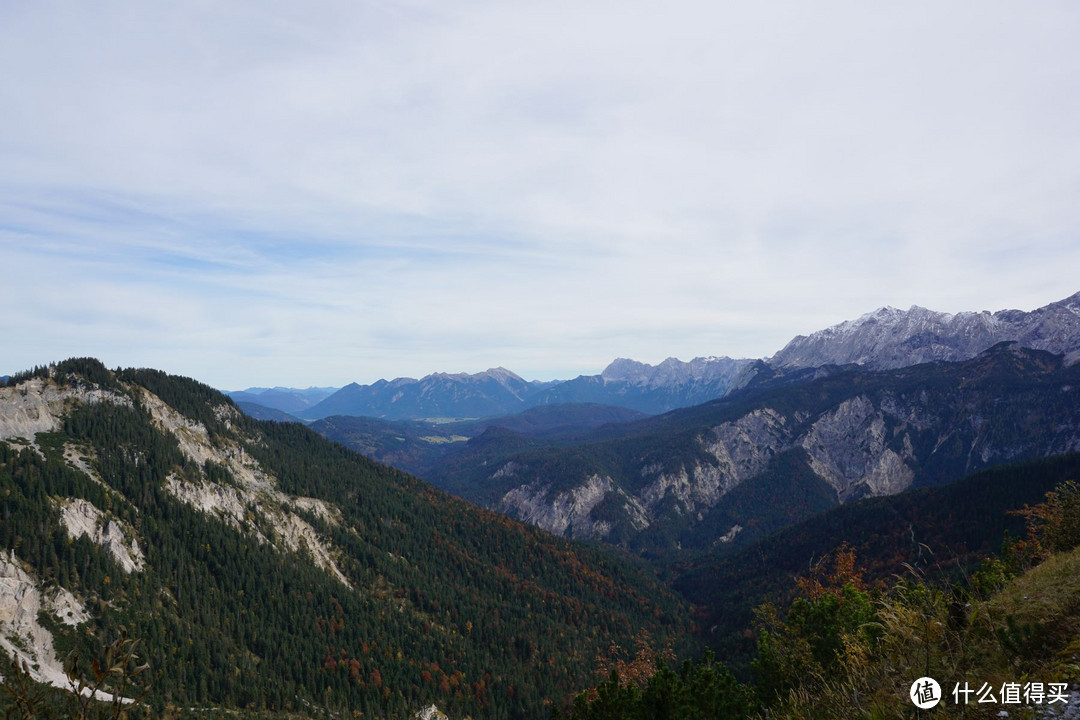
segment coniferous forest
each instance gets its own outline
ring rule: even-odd
[[[36,682],[49,658],[13,630],[2,640],[35,663],[0,656],[0,709],[11,717],[410,717],[433,704],[452,718],[694,718],[911,717],[906,685],[922,674],[950,683],[985,681],[1003,687],[1018,678],[1061,693],[1080,677],[1079,490],[1080,458],[1067,456],[996,468],[945,486],[853,503],[776,533],[737,553],[692,555],[660,570],[610,550],[566,541],[446,495],[417,479],[364,458],[296,424],[254,421],[205,384],[149,370],[109,370],[94,360],[78,359],[16,375],[1,388],[3,400],[55,415],[53,429],[0,441],[0,542],[9,579],[27,576],[45,599],[69,590],[85,609],[85,620],[70,622],[45,604],[35,620],[53,637],[55,655],[77,690],[81,682],[137,701],[129,705],[93,703]],[[109,542],[71,529],[67,512],[91,506]],[[941,716],[972,716],[982,710],[954,702],[942,705]]]
[[[69,361],[47,371],[11,379],[9,392],[34,381],[110,392],[112,400],[71,404],[59,431],[36,435],[37,449],[17,442],[0,443],[0,543],[47,586],[58,585],[86,599],[93,621],[74,630],[52,623],[60,650],[94,658],[121,632],[137,640],[150,669],[147,703],[158,713],[169,707],[218,707],[297,712],[310,707],[371,717],[400,716],[432,703],[454,717],[539,717],[590,682],[594,654],[616,641],[625,644],[642,628],[661,641],[685,645],[689,620],[682,604],[637,564],[559,539],[449,497],[413,478],[367,460],[295,424],[258,423],[234,411],[229,401],[204,385],[149,370],[109,372],[93,361]],[[171,478],[229,488],[239,484],[225,465],[194,461],[139,400],[147,390],[203,428],[212,446],[243,452],[268,473],[286,496],[320,499],[335,509],[331,516],[296,510],[328,545],[343,579],[316,564],[305,550],[284,549],[273,540],[275,517],[260,517],[254,503],[246,509],[251,523],[243,529],[222,515],[197,509],[167,489]],[[147,556],[144,570],[125,573],[105,550],[85,536],[72,540],[60,519],[59,501],[83,498],[132,531]],[[83,455],[102,482],[75,468],[63,458],[66,449]]]

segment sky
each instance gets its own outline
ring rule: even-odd
[[[110,367],[156,367],[224,388],[329,385],[503,366],[530,380],[596,374],[616,356],[654,363],[671,356],[767,357],[793,338],[882,307],[919,305],[946,312],[1037,308],[1080,291],[1080,6],[1074,2],[771,2],[552,0],[327,1],[0,2],[0,375],[72,356],[97,356]]]

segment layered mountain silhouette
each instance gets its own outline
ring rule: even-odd
[[[856,365],[875,370],[893,369],[937,360],[956,361],[970,359],[999,342],[1014,341],[1025,347],[1066,355],[1068,363],[1080,356],[1080,293],[1030,312],[1015,310],[945,313],[914,306],[907,310],[886,307],[806,336],[796,337],[769,359],[734,359],[727,357],[701,357],[685,362],[671,357],[655,366],[625,358],[617,358],[600,373],[562,381],[528,381],[501,366],[477,373],[435,373],[419,379],[403,377],[365,385],[353,383],[334,391],[331,387],[302,390],[256,388],[229,394],[258,418],[285,419],[256,405],[310,421],[338,415],[371,417],[391,420],[472,419],[512,415],[536,406],[577,403],[617,406],[649,414],[659,414],[721,398],[734,390],[780,378],[790,381],[806,378],[804,371],[825,367]]]
[[[938,362],[879,372],[854,365],[822,370],[793,381],[770,380],[706,404],[623,425],[609,426],[577,441],[541,444],[507,430],[491,428],[431,468],[425,476],[452,492],[558,534],[615,543],[646,554],[741,543],[828,508],[863,497],[895,494],[914,487],[952,482],[973,471],[1001,463],[1080,450],[1080,365],[1069,365],[1062,356],[1002,342],[972,359],[956,363]]]

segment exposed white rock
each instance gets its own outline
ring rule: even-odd
[[[306,550],[318,565],[329,571],[343,584],[351,587],[350,583],[340,571],[334,562],[328,547],[320,538],[312,526],[294,514],[286,513],[282,519],[284,522],[275,527],[276,532],[289,548],[295,551]]]
[[[616,492],[622,497],[623,501],[622,507],[632,527],[636,530],[642,530],[648,527],[651,523],[649,514],[638,498],[631,495],[621,488],[616,488]],[[609,527],[607,532],[611,532]]]
[[[327,570],[346,586],[350,585],[334,562],[330,548],[310,524],[292,512],[292,508],[311,512],[329,523],[340,522],[340,511],[317,499],[293,497],[277,490],[274,480],[238,442],[219,438],[216,444],[211,441],[205,426],[179,413],[148,391],[143,390],[141,401],[158,424],[176,438],[183,453],[201,467],[208,462],[227,469],[236,485],[223,485],[202,480],[192,482],[173,475],[167,478],[166,489],[177,498],[207,513],[214,514],[232,525],[252,532],[260,542],[271,542],[254,521],[251,515],[258,515],[269,519],[275,538],[286,548],[296,551],[306,551],[317,565]],[[218,419],[228,422],[235,419],[238,411],[224,404],[214,409]]]
[[[437,706],[433,704],[418,711],[413,715],[413,720],[449,720],[448,716],[439,710]]]
[[[145,559],[132,529],[118,520],[105,518],[101,510],[87,500],[75,498],[68,498],[60,501],[62,520],[70,537],[76,539],[84,535],[108,552],[125,573],[143,570]]]
[[[57,606],[45,599],[35,578],[25,570],[13,551],[8,555],[0,554],[0,648],[17,662],[24,663],[35,680],[61,688],[68,688],[68,681],[61,662],[57,659],[52,634],[38,623],[38,614],[43,609]],[[81,605],[68,593],[60,599],[60,608],[70,608],[72,614],[59,617],[61,621],[70,624],[75,617],[86,618]],[[113,695],[99,691],[97,697],[105,701],[112,701]],[[121,702],[132,702],[128,699],[121,698]]]
[[[495,480],[508,477],[513,477],[519,468],[520,466],[515,461],[510,461],[495,471],[490,477],[491,480]]]
[[[723,544],[732,542],[738,534],[744,528],[740,525],[735,523],[729,530],[729,531],[717,539],[715,543]]]
[[[901,423],[907,428],[918,431],[939,428],[942,423],[940,411],[934,412],[931,408],[932,403],[925,389],[919,392],[917,402],[904,401],[892,395],[885,395],[880,401],[879,406],[883,415]],[[974,420],[978,421],[977,415]]]
[[[299,510],[310,512],[319,518],[331,524],[340,524],[342,517],[340,508],[316,498],[304,497],[291,497],[282,495],[290,506]]]
[[[266,493],[254,493],[244,489],[204,481],[188,482],[173,474],[167,478],[166,489],[177,498],[208,514],[216,515],[229,524],[253,534],[260,543],[273,542],[260,529],[253,516],[258,515],[268,519],[274,537],[286,549],[306,552],[317,565],[327,570],[346,586],[350,584],[335,563],[330,549],[311,525],[287,509],[291,506],[310,511],[330,522],[339,522],[338,511],[319,500],[311,498],[294,498],[278,491]]]
[[[205,513],[215,515],[234,527],[245,526],[245,512],[248,501],[238,488],[202,481],[192,482],[183,480],[175,474],[170,474],[166,480],[166,488],[173,496]]]
[[[64,444],[63,451],[63,455],[66,462],[73,468],[83,473],[93,480],[94,482],[110,491],[110,493],[117,497],[122,497],[103,481],[99,474],[92,468],[85,458],[85,455],[90,451],[77,447],[69,442]]]
[[[606,496],[612,489],[612,481],[610,477],[593,474],[582,484],[570,490],[557,493],[549,500],[550,484],[535,488],[531,485],[524,485],[513,489],[504,495],[498,505],[499,510],[553,533],[563,535],[567,534],[575,538],[603,538],[612,527],[607,523],[595,521],[591,517],[591,512]]]
[[[778,451],[790,443],[791,435],[785,417],[769,407],[753,411],[735,421],[716,426],[700,441],[703,447],[715,460],[716,464],[695,463],[688,469],[684,466],[668,473],[656,462],[641,469],[642,477],[657,476],[638,493],[640,505],[651,519],[663,500],[670,496],[676,500],[675,511],[700,518],[704,512],[716,505],[725,494],[740,483],[762,472]]]
[[[176,438],[182,452],[199,466],[209,462],[225,467],[239,484],[248,490],[256,492],[275,492],[273,480],[238,443],[223,441],[218,445],[212,444],[205,426],[182,415],[148,391],[143,390],[141,401],[158,424]]]
[[[60,687],[66,687],[67,681],[61,663],[56,659],[52,635],[38,623],[38,614],[42,608],[42,596],[34,579],[22,567],[12,551],[9,557],[0,554],[0,635],[0,645],[14,661],[25,661],[35,679]]]
[[[216,419],[223,422],[227,428],[231,429],[233,422],[243,416],[242,410],[232,405],[226,403],[222,403],[214,407],[213,411]]]
[[[50,611],[60,622],[73,627],[89,620],[90,616],[83,605],[74,594],[64,588],[57,586],[45,594],[46,606]]]
[[[62,415],[73,402],[89,404],[104,402],[131,405],[131,399],[110,391],[85,387],[62,387],[53,381],[43,378],[33,378],[13,387],[0,387],[0,440],[22,437],[32,442],[37,432],[54,432],[60,429]]]
[[[711,429],[698,440],[715,463],[698,461],[668,469],[654,461],[642,466],[639,472],[643,482],[632,495],[608,477],[593,474],[575,488],[557,493],[542,479],[522,484],[505,493],[494,508],[552,532],[579,538],[603,539],[613,528],[612,522],[594,519],[591,512],[611,491],[619,494],[624,518],[638,531],[655,524],[662,515],[672,512],[698,522],[734,487],[763,473],[778,454],[799,446],[807,452],[812,470],[835,489],[839,502],[861,494],[876,496],[899,493],[913,484],[915,473],[907,463],[914,455],[908,430],[930,429],[940,421],[920,405],[887,398],[879,410],[866,396],[847,400],[806,427],[811,417],[805,412],[790,419],[772,408],[761,408]],[[504,464],[491,478],[524,476],[515,463]],[[730,542],[743,528],[734,527],[717,542]],[[889,422],[898,429],[896,437],[886,435]]]
[[[641,504],[650,516],[664,498],[669,494],[678,501],[677,511],[693,514],[700,508],[707,509],[713,507],[726,492],[735,484],[730,476],[725,476],[721,470],[714,466],[696,463],[689,474],[684,467],[673,473],[662,473],[640,493]]]

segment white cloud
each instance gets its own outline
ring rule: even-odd
[[[7,4],[0,14],[0,244],[9,278],[0,299],[22,311],[1,326],[20,340],[4,356],[13,369],[67,354],[101,354],[112,364],[156,364],[221,385],[333,383],[501,365],[535,376],[595,371],[616,354],[654,361],[669,355],[768,355],[791,337],[887,304],[918,304],[949,311],[1037,306],[1077,291],[1071,268],[1079,267],[1080,97],[1070,91],[1080,70],[1080,12],[1073,3],[1042,3],[1018,13],[1013,3],[619,3],[603,2],[320,3],[316,4],[179,2],[158,8],[122,2]]]

